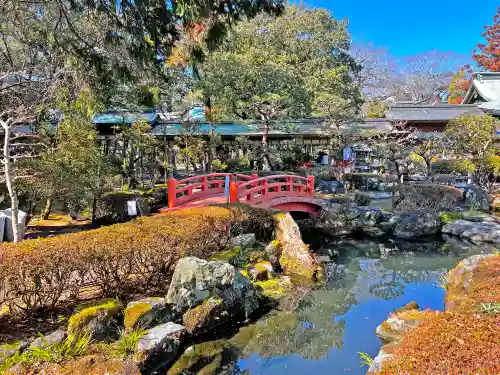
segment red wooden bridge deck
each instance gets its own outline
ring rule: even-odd
[[[251,175],[222,173],[214,173],[205,175],[192,177],[181,180],[177,180],[172,178],[168,180],[168,207],[159,211],[166,212],[187,208],[198,207],[224,203],[242,203],[264,208],[273,208],[285,211],[299,211],[314,214],[326,206],[323,200],[314,198],[314,177],[312,176],[306,178],[294,175],[274,175],[259,178],[255,173]],[[227,196],[226,180],[229,180],[229,189]]]

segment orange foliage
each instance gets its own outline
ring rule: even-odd
[[[417,328],[406,333],[400,345],[393,350],[394,356],[385,363],[379,375],[441,375],[496,375],[500,374],[500,337],[499,333],[500,317],[490,316],[482,316],[475,314],[458,315],[446,312],[427,316],[426,320]]]
[[[485,26],[485,31],[482,35],[486,38],[487,44],[477,44],[479,52],[474,54],[473,57],[476,62],[485,69],[491,71],[500,71],[500,6],[497,13],[494,17],[494,24],[490,26]]]
[[[423,323],[417,328],[406,333],[400,345],[394,348],[392,352],[394,356],[385,362],[379,375],[436,375],[440,374],[453,375],[500,375],[500,314],[482,312],[479,308],[480,303],[500,303],[500,256],[495,256],[482,261],[477,265],[472,274],[460,265],[450,272],[449,286],[447,290],[447,305],[450,301],[449,294],[453,295],[453,305],[450,310],[444,313],[438,312],[424,315]]]

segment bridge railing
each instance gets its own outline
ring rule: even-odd
[[[258,179],[258,175],[255,174],[251,175],[228,173],[214,173],[210,174],[191,177],[180,180],[173,178],[168,179],[168,208],[173,208],[188,202],[224,193],[226,177],[229,176],[230,184],[234,183],[238,185],[245,182]]]
[[[297,196],[314,197],[314,176],[310,176],[306,178],[300,176],[288,175],[274,175],[255,179],[241,183],[231,183],[230,192],[230,203],[236,203],[257,204],[280,197],[289,196]]]

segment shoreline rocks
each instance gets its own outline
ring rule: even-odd
[[[460,237],[462,239],[475,243],[485,243],[500,244],[500,224],[493,220],[483,220],[482,222],[458,219],[460,220],[455,220],[443,226],[442,233],[449,234]]]

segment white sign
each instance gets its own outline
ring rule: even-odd
[[[137,205],[135,200],[130,200],[132,201],[127,201],[127,204],[128,216],[137,216]]]

